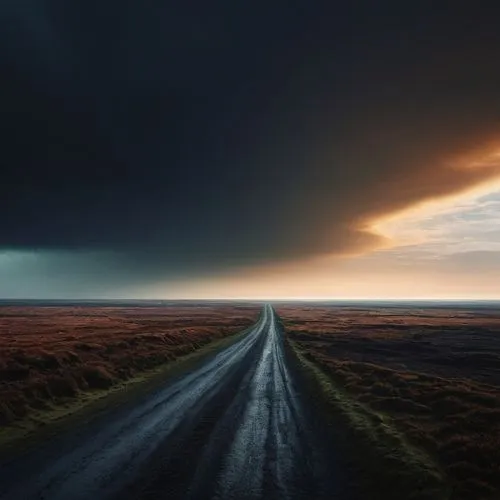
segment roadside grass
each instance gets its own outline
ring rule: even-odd
[[[87,366],[80,363],[72,366],[72,372],[58,364],[35,372],[34,380],[22,379],[22,386],[11,383],[0,388],[0,409],[4,419],[0,426],[0,455],[8,456],[49,438],[65,429],[83,424],[101,413],[133,400],[150,391],[154,391],[167,381],[181,375],[239,339],[251,329],[257,319],[257,308],[253,308],[244,320],[240,319],[229,327],[222,325],[217,334],[200,340],[179,345],[173,356],[171,352],[165,354],[151,352],[153,357],[131,367],[125,377],[113,376],[98,362]],[[76,383],[73,390],[66,392],[67,384],[74,384],[75,373],[84,373],[84,382],[81,387]],[[23,410],[17,414],[12,414],[11,409],[6,403],[13,400],[21,402]],[[25,387],[30,387],[31,382],[41,388],[41,392],[34,393],[35,398],[25,397],[34,395]],[[63,390],[57,391],[52,390],[59,384],[51,385],[52,380],[65,379],[70,381],[61,383]],[[134,357],[133,346],[127,345],[127,356]],[[138,353],[139,357],[145,355],[143,351]],[[185,334],[178,339],[184,340]],[[109,341],[116,341],[112,336]],[[12,396],[8,400],[5,395]]]
[[[351,397],[335,383],[333,379],[305,352],[294,341],[287,341],[305,379],[309,389],[315,396],[319,410],[325,414],[332,437],[342,447],[359,479],[358,487],[362,499],[407,500],[443,500],[451,498],[451,492],[443,472],[431,457],[424,451],[412,445],[397,428],[389,415],[376,411]]]
[[[344,449],[360,480],[359,485],[361,498],[380,499],[402,499],[443,500],[451,497],[442,472],[430,456],[420,449],[410,444],[403,434],[398,431],[390,417],[384,413],[375,411],[351,397],[335,383],[333,379],[299,347],[297,343],[289,341],[293,354],[307,381],[308,389],[315,394],[320,411],[324,413],[333,437]]]
[[[385,447],[397,456],[399,463],[412,465],[407,469],[413,472],[406,478],[409,485],[419,476],[428,476],[427,469],[436,473],[447,489],[431,498],[449,498],[455,500],[496,500],[500,498],[500,314],[493,309],[427,309],[318,307],[289,307],[278,309],[289,341],[295,348],[302,368],[311,380],[310,385],[324,405],[331,421],[349,428],[349,432],[361,433],[361,440],[367,446],[354,449],[356,454],[366,466],[367,476],[377,478],[373,483],[373,491],[381,490],[380,481],[388,471],[375,469]],[[398,464],[387,468],[389,472],[399,471]],[[378,498],[371,491],[364,498]],[[405,493],[399,498],[412,498]]]

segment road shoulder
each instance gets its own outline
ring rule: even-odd
[[[394,500],[403,498],[415,500],[443,500],[450,497],[450,492],[442,473],[430,457],[421,450],[414,447],[391,424],[390,419],[353,400],[315,363],[293,342],[287,339],[287,350],[292,364],[300,376],[302,390],[308,394],[310,403],[321,417],[331,440],[342,452],[348,464],[350,479],[353,483],[353,491],[357,491],[360,498]]]
[[[84,392],[76,399],[69,401],[63,405],[56,405],[35,415],[28,418],[0,428],[0,461],[9,460],[34,448],[40,444],[63,432],[86,425],[95,419],[101,417],[109,412],[128,405],[134,406],[135,402],[199,366],[208,359],[236,342],[255,327],[259,320],[256,323],[242,331],[211,342],[188,354],[181,356],[175,360],[142,372],[128,380],[112,386],[108,389],[96,389]]]

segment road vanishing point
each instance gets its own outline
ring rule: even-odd
[[[36,448],[0,465],[0,498],[8,500],[195,499],[345,499],[341,468],[330,443],[326,443],[298,386],[294,372],[288,360],[280,324],[272,307],[266,304],[257,323],[234,343],[205,360],[189,372],[119,408],[115,408],[80,427],[63,433]]]

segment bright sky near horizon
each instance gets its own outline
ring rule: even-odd
[[[433,203],[410,214],[397,216],[376,226],[379,231],[390,239],[390,248],[347,257],[325,257],[279,266],[269,266],[224,277],[176,284],[174,293],[168,293],[169,286],[165,287],[168,297],[176,297],[178,293],[188,298],[217,297],[324,299],[471,299],[500,300],[500,192],[496,185],[472,194],[463,195],[450,200]],[[164,287],[151,288],[151,295],[162,296]]]
[[[489,192],[465,196],[380,223],[376,228],[390,239],[390,247],[353,256],[318,257],[285,264],[265,266],[226,273],[216,276],[205,276],[201,279],[160,281],[143,287],[127,287],[125,283],[115,289],[96,289],[95,296],[113,298],[222,298],[375,299],[423,298],[428,299],[500,299],[500,189]],[[71,298],[92,297],[85,289],[83,295],[80,288],[96,271],[75,271],[73,255],[54,255],[49,252],[3,251],[0,255],[0,295],[4,297],[45,297],[59,298],[66,296]],[[103,255],[80,255],[94,262]],[[56,256],[58,270],[53,267]],[[52,293],[43,293],[44,288]]]

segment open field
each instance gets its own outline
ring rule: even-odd
[[[490,307],[345,307],[330,305],[281,305],[277,309],[292,343],[303,358],[318,366],[334,384],[338,402],[348,408],[354,422],[370,421],[372,435],[394,437],[390,443],[395,457],[418,456],[421,461],[435,464],[449,486],[450,497],[454,499],[487,499],[500,498],[500,312]],[[373,422],[380,428],[374,433]],[[406,456],[398,447],[406,448]]]
[[[192,352],[214,340],[218,340],[244,329],[256,321],[261,308],[251,305],[205,305],[183,303],[179,305],[148,307],[121,306],[117,307],[91,306],[0,306],[0,425],[15,423],[32,415],[79,398],[83,394],[106,389]]]

